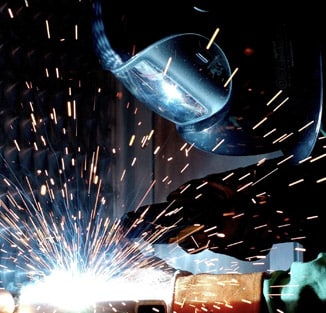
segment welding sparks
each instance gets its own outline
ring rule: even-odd
[[[156,143],[158,136],[153,137],[154,130],[146,130],[143,139],[139,141],[140,126],[145,125],[144,120],[134,121],[138,128],[134,135],[128,132],[130,142],[114,142],[115,147],[108,148],[106,142],[112,139],[110,126],[104,125],[92,132],[98,115],[87,118],[85,129],[80,129],[80,121],[85,122],[77,112],[83,106],[83,114],[87,115],[88,99],[81,90],[89,81],[75,81],[78,68],[67,68],[64,63],[65,54],[56,55],[51,46],[45,57],[41,70],[42,76],[54,90],[50,92],[41,90],[48,88],[41,82],[24,81],[28,89],[16,95],[24,95],[17,105],[18,110],[29,108],[30,127],[31,135],[18,138],[9,137],[13,147],[10,151],[10,161],[4,160],[0,180],[3,186],[0,202],[2,218],[0,222],[1,254],[2,259],[1,270],[7,273],[15,272],[23,277],[18,291],[20,304],[47,303],[57,307],[80,311],[85,307],[93,307],[94,302],[149,298],[164,298],[170,296],[171,268],[166,271],[164,261],[153,258],[152,244],[176,225],[165,227],[156,222],[162,217],[170,217],[185,209],[182,205],[175,207],[173,211],[163,210],[155,216],[150,231],[141,233],[139,239],[128,240],[128,234],[145,223],[147,210],[128,228],[117,218],[115,210],[139,209],[145,200],[151,197],[152,190],[162,181],[166,186],[172,184],[172,177],[164,170],[164,179],[154,178],[152,164],[148,165],[149,179],[144,172],[129,174],[142,160],[135,149],[145,150],[149,145],[156,160],[164,159],[170,164],[177,162],[175,176],[189,172],[192,166],[187,159],[196,146],[195,142],[184,144],[180,150],[185,158],[180,167],[180,158],[163,150],[171,142]],[[224,244],[229,243],[224,251],[243,251],[248,243],[246,238],[240,241],[234,239],[218,225],[230,216],[234,222],[248,216],[245,206],[239,212],[222,212],[220,219],[208,221],[216,225],[194,224],[195,229],[176,239],[178,243],[190,239],[194,245],[187,251],[194,253],[210,248],[218,253]],[[235,192],[249,192],[279,172],[278,168],[273,168],[262,176],[256,176],[256,172],[239,176]],[[118,159],[123,148],[129,150],[122,155],[126,160],[122,167],[120,162],[113,176],[118,181],[113,188],[105,179],[109,172],[113,171],[110,166],[101,172],[101,156]],[[50,19],[40,18],[42,22],[40,29],[43,34],[45,21],[47,43],[55,45],[59,26]],[[231,146],[227,135],[222,139],[223,133],[229,130],[223,126],[220,133],[218,127],[214,133],[215,139],[209,149],[214,153],[220,148]],[[279,113],[290,101],[286,98],[251,129],[258,130],[267,124],[273,112]],[[114,203],[119,196],[109,193],[119,193],[118,182],[123,182],[122,188],[128,189],[127,195],[137,204],[131,204],[121,197],[121,208]],[[207,196],[205,189],[211,187],[205,182],[197,187],[199,194],[189,196],[189,202],[200,200]],[[93,98],[101,96],[111,99],[100,86],[92,87],[97,91],[90,102],[93,111],[98,110],[99,105]],[[35,162],[35,172],[28,172],[28,161],[25,157],[31,150],[34,158],[38,161],[44,157],[49,163]],[[83,42],[83,29],[72,21],[74,28],[73,41]],[[89,136],[91,148],[81,147],[76,139],[78,134]],[[132,188],[141,186],[140,178],[147,182],[140,195],[135,201]],[[49,113],[38,117],[37,108],[42,99],[47,99],[43,109],[49,109]],[[129,101],[121,106],[139,117],[139,107],[134,108]],[[68,93],[65,100],[61,102],[62,83],[69,82]],[[307,181],[299,177],[290,184],[291,191]],[[21,173],[14,169],[20,161],[23,165],[23,180],[16,179]],[[256,226],[247,231],[268,229],[268,224],[259,222]],[[221,182],[235,181],[236,171],[222,178]],[[187,197],[192,186],[185,184],[179,195]],[[13,22],[20,18],[16,11],[8,10],[9,17]],[[278,137],[276,143],[286,140],[295,133],[290,132]],[[167,61],[163,75],[169,72],[173,60],[171,56]],[[116,101],[124,101],[125,95],[122,91],[116,91]],[[326,181],[324,175],[315,178],[316,184],[320,185]],[[265,106],[270,106],[283,91],[279,91]],[[267,192],[262,201],[251,201],[259,208],[259,203],[267,203]],[[298,130],[302,132],[315,123],[310,121]],[[53,133],[61,146],[54,149],[56,143],[50,141]],[[92,136],[96,132],[101,133],[99,145]],[[290,221],[286,220],[278,229],[291,227]],[[224,86],[228,86],[237,72],[237,67]],[[60,40],[59,52],[69,41]],[[169,88],[169,96],[176,96],[175,88]],[[217,28],[207,48],[213,43],[218,32]],[[318,215],[309,216],[306,220],[319,220]],[[277,131],[273,127],[265,136],[269,136]],[[129,176],[137,182],[133,185],[128,183]],[[103,105],[97,114],[106,114]],[[197,233],[208,236],[202,241]],[[7,127],[15,131],[14,122]],[[111,120],[103,117],[100,124]],[[13,52],[8,59],[16,60]],[[318,161],[324,154],[310,161]],[[80,60],[73,54],[71,60]],[[257,213],[253,218],[265,216]],[[127,114],[121,114],[120,118],[125,119]],[[225,200],[218,198],[217,205]],[[70,25],[69,34],[73,31]],[[249,303],[246,297],[243,302]],[[65,108],[63,113],[59,107]],[[252,244],[250,248],[258,248]],[[36,95],[36,100],[30,94]]]
[[[163,261],[152,259],[143,253],[150,248],[150,243],[156,236],[160,236],[160,232],[135,242],[128,241],[125,237],[128,230],[124,229],[119,220],[112,221],[103,210],[105,202],[100,200],[101,183],[91,187],[87,197],[88,203],[83,201],[81,194],[89,188],[86,184],[82,185],[80,181],[77,192],[76,186],[67,181],[63,185],[60,194],[56,192],[53,184],[49,180],[42,186],[40,194],[42,199],[38,199],[30,180],[26,177],[26,182],[30,189],[23,190],[7,179],[3,179],[8,185],[7,198],[1,200],[0,204],[3,211],[3,215],[0,225],[2,229],[0,236],[8,245],[8,269],[15,268],[25,276],[25,281],[20,291],[19,301],[22,306],[43,303],[60,308],[72,310],[80,310],[100,301],[120,300],[121,296],[136,300],[150,296],[159,299],[171,294],[171,272],[160,270]],[[51,201],[52,209],[42,206]],[[146,272],[141,269],[146,268]]]
[[[101,148],[96,146],[96,151],[87,155],[78,147],[76,152],[66,144],[61,154],[48,154],[54,157],[48,168],[38,168],[35,172],[19,178],[6,159],[2,159],[11,174],[7,176],[2,173],[0,179],[6,188],[5,194],[1,195],[0,202],[2,217],[0,221],[0,231],[2,258],[2,272],[14,271],[20,278],[22,285],[13,287],[13,292],[19,294],[19,300],[22,306],[31,304],[44,303],[57,307],[78,310],[99,301],[120,300],[122,295],[135,300],[150,297],[163,299],[166,294],[171,295],[171,280],[174,269],[168,266],[163,260],[152,257],[151,243],[164,234],[165,230],[162,226],[153,233],[143,234],[140,239],[131,241],[126,237],[135,225],[131,225],[129,229],[117,218],[113,218],[107,191],[103,188],[103,178],[99,172]],[[54,107],[48,111],[50,118],[38,117],[38,107],[32,100],[29,104],[31,124],[35,141],[30,144],[38,151],[38,143],[43,142],[45,147],[51,148],[53,144],[43,128],[52,127],[59,134],[66,134],[71,129],[61,124],[61,113]],[[77,106],[74,102],[65,102],[69,110],[65,110],[68,117],[77,116]],[[19,138],[13,140],[17,152],[25,152],[26,142],[20,142]],[[141,202],[155,183],[154,180]],[[71,133],[76,134],[72,127]]]

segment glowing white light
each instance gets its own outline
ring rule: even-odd
[[[11,294],[11,293],[4,289],[0,288],[0,313],[13,313],[15,309],[15,302],[13,297]]]
[[[182,99],[182,95],[180,91],[178,91],[177,87],[174,85],[165,81],[162,81],[162,88],[164,92],[167,96],[169,100],[178,100]]]
[[[91,272],[80,273],[71,271],[55,271],[50,275],[41,280],[22,286],[19,302],[20,307],[26,307],[42,305],[50,306],[71,312],[79,312],[82,310],[93,307],[99,302],[122,301],[126,300],[131,301],[137,301],[143,299],[155,299],[168,301],[171,296],[174,281],[172,275],[162,271],[148,268],[144,269],[132,269],[117,278],[106,279],[101,275],[95,275]]]

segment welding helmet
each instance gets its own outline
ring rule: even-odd
[[[95,1],[93,5],[95,16],[95,20],[93,24],[93,31],[97,53],[100,57],[101,63],[104,69],[111,71],[136,99],[145,104],[153,111],[178,125],[187,125],[203,120],[222,110],[226,105],[230,97],[232,83],[226,84],[231,74],[229,63],[222,49],[215,42],[210,43],[208,38],[194,33],[188,33],[169,36],[149,46],[125,62],[122,61],[120,57],[111,47],[104,32],[104,27],[101,17],[101,6],[99,1]]]
[[[299,43],[284,35],[283,29],[270,40],[274,48],[278,50],[260,67],[272,72],[272,78],[268,83],[273,87],[256,95],[246,83],[246,78],[244,73],[239,81],[230,80],[232,75],[228,59],[221,48],[207,37],[194,33],[183,33],[166,37],[154,43],[125,61],[112,48],[105,32],[102,16],[100,0],[94,0],[93,5],[94,16],[92,25],[95,50],[103,68],[112,72],[115,76],[130,92],[134,97],[160,116],[175,123],[178,132],[184,140],[201,150],[218,154],[243,156],[275,152],[291,155],[295,162],[308,156],[313,148],[320,128],[322,107],[322,83],[321,56],[318,47],[311,45],[308,53],[303,49],[305,44],[302,39]],[[289,46],[289,41],[295,46]],[[264,103],[257,103],[263,99]]]
[[[191,33],[171,36],[157,42],[139,53],[120,66],[111,70],[112,72],[138,100],[146,104],[153,111],[178,125],[186,125],[201,121],[220,111],[227,105],[231,91],[231,84],[226,84],[231,73],[228,61],[220,47],[214,44],[207,50],[208,39],[200,35]]]

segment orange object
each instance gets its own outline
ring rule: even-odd
[[[263,298],[262,288],[263,278],[263,273],[259,272],[258,273],[240,274],[200,274],[177,277],[175,282],[174,291],[174,296],[172,306],[172,313],[211,313],[215,312],[222,313],[226,312],[235,313],[257,313],[261,312],[261,305]]]

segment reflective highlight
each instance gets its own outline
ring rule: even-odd
[[[226,57],[218,45],[214,44],[206,50],[208,39],[198,34],[180,34],[163,39],[144,50],[129,60],[120,67],[112,69],[113,73],[138,100],[146,104],[150,109],[169,120],[179,125],[194,123],[207,118],[222,110],[226,106],[230,96],[232,83],[224,86],[230,75],[230,67]]]

